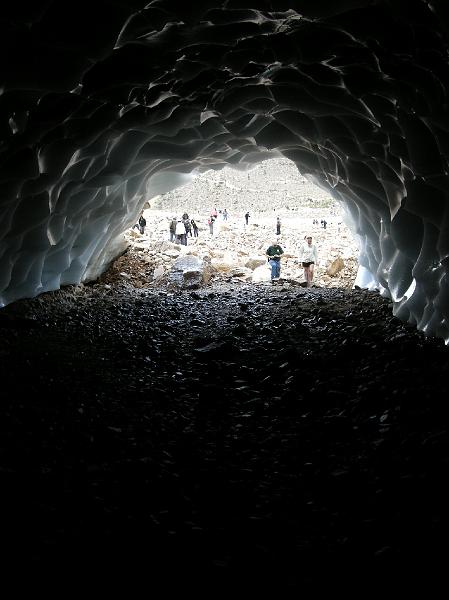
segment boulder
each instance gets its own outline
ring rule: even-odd
[[[170,258],[177,258],[180,254],[181,249],[179,248],[172,248],[174,249],[164,251],[162,255]]]
[[[255,268],[252,273],[252,282],[256,283],[260,282],[269,281],[271,280],[271,268],[266,261],[264,264]]]
[[[232,277],[237,277],[246,280],[251,280],[252,276],[252,270],[247,268],[243,266],[239,266],[231,269],[229,275]]]
[[[160,266],[158,266],[154,269],[153,274],[153,280],[157,280],[158,279],[164,275],[165,271],[164,267]]]
[[[253,270],[260,266],[265,265],[267,261],[268,260],[264,257],[256,256],[252,256],[246,261],[244,266],[249,269]]]
[[[225,252],[221,253],[222,257],[216,256],[220,253],[216,252],[214,257],[212,259],[211,264],[217,271],[228,272],[234,267],[238,266],[238,262],[236,259],[234,254],[230,252]]]
[[[204,280],[204,264],[199,258],[193,255],[185,255],[180,257],[175,261],[169,274],[169,287],[172,287],[186,289],[194,289],[200,286]]]
[[[337,257],[327,268],[326,272],[329,276],[333,277],[337,274],[343,269],[345,265],[343,260],[341,257]]]

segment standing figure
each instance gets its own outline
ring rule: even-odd
[[[277,217],[276,226],[276,234],[279,235],[280,235],[281,231],[281,221],[279,216]]]
[[[247,224],[248,226],[248,222],[250,217],[250,215],[248,211],[245,215],[246,226]]]
[[[145,230],[146,223],[146,219],[144,218],[143,213],[142,213],[139,218],[138,225],[139,223],[139,229],[141,234],[144,234]]]
[[[281,256],[284,252],[281,246],[279,244],[277,239],[267,248],[266,255],[268,257],[268,261],[271,268],[271,281],[280,279],[281,262],[280,264]]]
[[[215,206],[211,212],[211,217],[213,217],[215,221],[216,220],[218,215],[217,208],[216,210]]]
[[[185,228],[184,223],[182,219],[178,219],[176,224],[176,228],[175,232],[176,234],[176,241],[182,245],[187,245],[187,237]]]
[[[316,245],[312,243],[312,236],[306,236],[305,241],[301,246],[299,250],[299,261],[301,262],[304,269],[304,275],[306,282],[306,287],[311,287],[314,271],[314,265],[318,263],[318,258]]]
[[[192,218],[190,222],[193,229],[193,233],[194,237],[198,237],[198,227],[194,219]]]
[[[227,221],[228,215],[227,209],[225,207],[222,214],[223,214],[223,220],[226,221]]]
[[[211,215],[209,219],[208,220],[209,230],[211,235],[213,235],[213,229],[215,218]]]
[[[177,221],[176,217],[173,217],[170,222],[169,228],[170,238],[170,242],[173,242],[173,244],[176,240],[176,229]]]
[[[192,229],[189,217],[188,218],[188,214],[185,219],[183,216],[183,221],[185,229],[186,234],[186,238],[190,233],[190,237],[192,237]]]

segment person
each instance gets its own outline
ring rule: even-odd
[[[321,226],[325,229],[326,229],[327,223],[328,222],[324,219],[322,219],[321,222]]]
[[[250,215],[248,211],[245,215],[246,226],[247,224],[248,226],[248,222],[250,217]]]
[[[208,220],[209,230],[211,235],[213,235],[213,229],[215,218],[211,215]]]
[[[177,242],[181,244],[182,245],[187,245],[187,237],[185,228],[184,223],[182,219],[178,219],[176,225],[176,231],[175,229],[176,238]]]
[[[278,280],[280,277],[281,262],[280,264],[281,256],[284,252],[281,246],[279,244],[277,239],[269,246],[266,252],[266,256],[268,257],[268,261],[271,268],[271,280]]]
[[[145,230],[146,223],[146,219],[144,218],[143,213],[142,213],[139,218],[138,225],[139,223],[139,229],[141,234],[144,234]]]
[[[183,221],[185,229],[186,235],[186,239],[189,234],[190,234],[190,237],[192,237],[192,229],[191,225],[190,220],[187,214],[186,215],[185,219],[183,216]]]
[[[192,217],[191,221],[191,225],[193,229],[193,231],[194,237],[198,237],[198,227],[194,219]]]
[[[276,234],[279,235],[280,235],[281,231],[281,221],[279,216],[277,217],[276,226]]]
[[[176,240],[176,229],[177,221],[176,217],[173,217],[170,222],[169,228],[170,236],[170,242],[173,242],[173,244]]]
[[[302,265],[304,269],[304,275],[306,282],[306,287],[311,287],[314,271],[314,265],[318,262],[318,258],[316,245],[312,243],[312,236],[308,235],[305,238],[305,242],[301,246],[299,250],[299,261]]]
[[[228,215],[227,209],[225,207],[222,214],[223,216],[223,220],[226,221],[227,221]]]
[[[217,208],[216,210],[215,206],[211,212],[211,217],[215,218],[213,219],[216,220],[218,216]]]

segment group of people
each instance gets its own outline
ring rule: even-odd
[[[170,242],[179,243],[182,245],[187,245],[188,236],[197,238],[199,230],[198,226],[195,220],[189,217],[188,213],[185,212],[181,218],[173,217],[170,222],[169,228],[170,238]],[[214,224],[219,214],[216,208],[213,208],[207,221],[210,234],[213,235],[214,231]],[[225,221],[228,219],[228,214],[226,207],[222,212],[220,209],[220,213]]]
[[[183,245],[187,245],[187,240],[188,236],[197,238],[199,230],[198,226],[195,220],[189,217],[188,213],[184,213],[181,218],[173,217],[170,223],[169,229],[170,233],[170,241]],[[226,208],[222,211],[218,212],[216,208],[213,208],[207,221],[210,234],[213,235],[214,231],[214,224],[218,217],[219,212],[225,221],[228,219],[228,213]]]
[[[187,237],[198,237],[198,226],[195,220],[189,217],[188,213],[185,212],[180,219],[175,216],[171,218],[169,226],[170,241],[176,243],[187,246]]]
[[[316,245],[312,243],[312,236],[306,235],[298,251],[299,262],[301,263],[304,270],[304,276],[306,284],[306,287],[311,287],[314,273],[314,267],[318,262],[318,257]],[[271,271],[271,281],[280,280],[281,262],[281,256],[285,253],[277,240],[274,240],[272,244],[266,249],[266,254]]]
[[[326,229],[327,225],[327,221],[325,219],[321,219],[320,224],[322,228]],[[318,225],[318,219],[313,219],[313,225]]]
[[[184,213],[181,218],[175,216],[171,219],[169,227],[170,237],[170,241],[179,243],[183,245],[187,245],[187,237],[198,237],[198,227],[194,219],[190,219],[188,214]],[[209,232],[212,236],[214,232],[214,224],[220,214],[225,222],[228,220],[228,212],[226,208],[219,211],[214,207],[211,211],[210,215],[207,221],[209,228]],[[141,234],[145,234],[146,220],[141,212],[138,222],[132,227],[138,229]],[[276,226],[276,234],[280,236],[281,230],[281,224],[280,217],[277,217]],[[248,210],[244,215],[246,226],[249,222],[250,214]]]
[[[220,213],[224,221],[227,221],[228,217],[228,212],[226,208],[217,212],[217,209],[214,207],[212,210],[208,219],[209,231],[212,236],[213,234],[213,229],[214,223],[217,219]]]
[[[170,221],[169,227],[170,241],[176,243],[187,246],[187,237],[198,237],[198,226],[193,218],[189,217],[188,213],[185,212],[181,218],[173,217]],[[318,257],[316,245],[312,243],[312,235],[306,235],[303,242],[298,251],[298,258],[304,270],[304,276],[307,287],[311,287],[313,278],[315,264],[318,262]],[[281,257],[284,252],[277,239],[266,249],[266,254],[271,270],[271,281],[280,280],[281,262]],[[138,221],[132,228],[138,228],[141,234],[145,234],[146,220],[142,212]],[[211,212],[208,222],[210,234],[213,235],[213,227],[218,215],[216,207]],[[276,224],[276,234],[280,236],[281,228],[281,224],[280,217],[277,217]],[[221,212],[224,220],[227,220],[228,214],[226,208]],[[245,220],[247,225],[250,216],[249,211],[245,215]]]

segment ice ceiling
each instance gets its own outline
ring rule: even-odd
[[[284,156],[295,162],[302,173],[331,193],[340,204],[361,244],[360,267],[357,283],[393,298],[395,316],[416,325],[420,330],[449,342],[449,224],[448,220],[449,90],[449,3],[444,0],[230,0],[226,1],[122,0],[38,1],[23,4],[20,0],[1,6],[0,67],[0,305],[97,277],[123,248],[123,231],[132,225],[146,199],[184,184],[191,173],[230,165],[243,170],[266,158]]]

